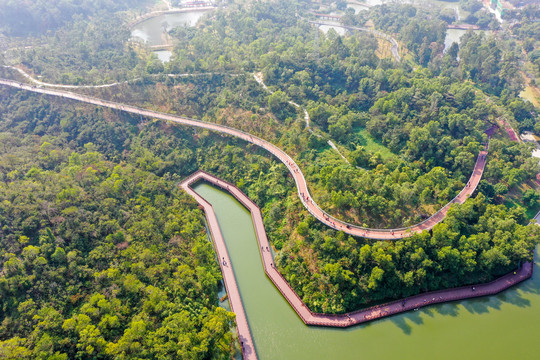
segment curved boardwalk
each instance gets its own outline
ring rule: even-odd
[[[443,220],[450,206],[455,203],[463,203],[475,190],[482,176],[486,161],[487,148],[479,153],[473,172],[466,186],[454,199],[431,217],[419,224],[404,228],[396,229],[379,229],[365,228],[336,219],[321,209],[313,200],[309,192],[307,183],[299,167],[289,155],[271,143],[267,141],[240,130],[221,125],[168,114],[96,98],[89,96],[61,90],[43,88],[25,84],[12,80],[0,79],[0,84],[16,88],[78,101],[136,114],[142,116],[174,122],[180,124],[202,128],[231,135],[265,149],[281,161],[288,169],[296,183],[298,193],[301,201],[308,211],[320,221],[333,228],[355,236],[373,239],[386,240],[395,240],[411,236],[416,233],[431,229],[438,223]]]
[[[117,86],[131,83],[142,80],[144,79],[140,77],[129,80],[98,85],[77,85],[59,84],[43,82],[33,77],[22,69],[17,67],[6,65],[1,65],[1,67],[12,70],[16,71],[31,82],[37,85],[42,86],[55,88],[68,89],[96,89],[113,87]],[[238,73],[231,73],[210,72],[206,73],[193,73],[171,74],[155,74],[150,77],[157,77],[164,76],[170,78],[201,77],[204,76],[220,75],[237,76],[243,75]]]
[[[255,348],[250,332],[249,327],[234,274],[224,240],[215,213],[211,204],[190,188],[190,185],[198,179],[194,176],[191,176],[182,182],[180,185],[187,193],[194,197],[199,204],[203,207],[206,214],[209,229],[214,242],[219,262],[231,309],[236,315],[237,331],[239,339],[241,343],[243,359],[253,360],[257,359]]]
[[[311,312],[277,269],[274,263],[259,207],[238,188],[203,171],[199,170],[183,181],[180,186],[196,199],[204,207],[208,217],[212,235],[223,241],[217,221],[209,221],[215,217],[210,205],[190,188],[193,183],[202,180],[224,189],[230,193],[251,212],[252,217],[265,273],[278,289],[305,324],[332,327],[348,327],[433,304],[466,299],[496,294],[527,279],[532,276],[533,262],[526,263],[517,270],[489,283],[431,292],[418,295],[342,315],[325,315]],[[236,282],[226,286],[236,289]],[[213,215],[208,216],[208,206]]]

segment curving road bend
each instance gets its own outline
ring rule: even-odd
[[[296,183],[298,193],[301,201],[308,211],[320,221],[333,228],[351,235],[380,240],[395,240],[412,236],[414,234],[430,229],[443,220],[452,204],[456,203],[461,204],[473,193],[481,179],[486,162],[487,148],[479,153],[473,172],[466,186],[455,198],[436,213],[426,220],[413,226],[397,229],[381,229],[365,228],[336,219],[323,210],[314,202],[310,193],[304,176],[300,168],[290,156],[278,147],[267,141],[243,131],[225,126],[168,114],[120,103],[105,100],[62,90],[48,89],[5,79],[0,79],[0,85],[8,86],[19,89],[78,101],[131,113],[142,116],[164,120],[180,124],[202,128],[234,136],[260,147],[269,152],[281,161],[288,169]]]

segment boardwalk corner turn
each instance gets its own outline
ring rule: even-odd
[[[199,180],[199,173],[195,173],[183,181],[180,186],[200,204],[204,209],[207,219],[211,237],[214,243],[223,278],[231,309],[236,315],[237,331],[242,353],[244,359],[249,360],[256,360],[257,358],[255,347],[253,342],[248,323],[230,260],[220,228],[215,213],[211,204],[190,188],[194,182]]]
[[[301,202],[311,214],[323,223],[333,228],[354,236],[380,240],[395,240],[412,236],[416,233],[433,228],[439,222],[443,220],[452,203],[463,203],[474,191],[481,178],[486,162],[487,150],[480,151],[471,176],[466,187],[455,198],[439,211],[421,223],[404,228],[394,229],[380,229],[366,228],[337,219],[326,212],[314,201],[311,195],[305,178],[299,166],[287,153],[268,141],[238,129],[212,123],[145,109],[130,105],[118,103],[89,96],[66,91],[47,89],[25,84],[12,80],[0,79],[0,84],[28,91],[74,100],[131,113],[146,117],[159,119],[184,125],[202,128],[233,136],[255,145],[269,152],[285,165],[293,177],[297,187],[297,192]]]
[[[203,171],[199,170],[182,182],[181,186],[205,208],[214,241],[223,243],[217,250],[220,257],[224,256],[229,263],[228,255],[222,255],[222,251],[226,253],[225,245],[211,205],[209,204],[191,189],[191,185],[198,181],[203,180],[228,192],[250,211],[254,226],[259,249],[265,273],[305,324],[330,327],[348,327],[434,304],[497,294],[531,277],[533,270],[533,262],[523,264],[520,268],[489,283],[465,286],[458,288],[436,291],[417,295],[345,314],[333,315],[314,313],[308,308],[277,269],[274,263],[260,210],[258,206],[238,188],[232,184],[217,178]],[[234,297],[234,290],[237,290],[234,275],[228,276],[224,273],[227,290],[233,289],[233,294],[229,293],[229,299]],[[242,321],[243,311],[240,300],[241,316],[237,315],[237,321]],[[222,267],[223,271],[231,270],[226,268]],[[481,161],[486,157],[480,156]],[[228,280],[233,281],[227,285]],[[248,333],[250,328],[246,327]]]

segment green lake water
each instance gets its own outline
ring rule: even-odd
[[[204,15],[206,11],[189,11],[191,12],[166,13],[150,18],[139,23],[134,26],[131,33],[132,37],[140,39],[148,44],[149,46],[162,45],[166,43],[163,38],[163,34],[164,30],[170,31],[173,28],[182,26],[185,27],[190,27],[195,25],[199,19]]]
[[[246,312],[259,359],[461,359],[533,359],[539,357],[537,340],[540,333],[540,277],[537,260],[533,278],[497,296],[433,306],[348,329],[336,329],[305,326],[263,272],[254,230],[249,212],[230,195],[209,185],[202,183],[195,187],[196,191],[213,205],[225,239]]]
[[[195,25],[200,18],[204,15],[206,11],[188,11],[190,12],[167,13],[156,16],[143,21],[135,25],[132,30],[131,33],[132,38],[142,41],[150,46],[163,45],[167,45],[167,37],[163,30],[169,31],[176,27],[190,27]],[[157,55],[158,59],[164,63],[169,62],[173,55],[172,51],[168,50],[160,50],[152,52]]]

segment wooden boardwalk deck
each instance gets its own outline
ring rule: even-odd
[[[306,306],[275,267],[274,264],[259,208],[244,194],[234,186],[203,172],[197,172],[183,182],[182,187],[199,201],[205,210],[216,247],[232,309],[236,314],[239,337],[243,345],[243,354],[245,359],[257,359],[256,353],[233,273],[221,233],[211,205],[189,187],[193,182],[203,178],[208,181],[227,190],[251,211],[261,252],[264,269],[267,275],[306,324],[336,327],[346,327],[424,306],[442,302],[495,294],[530,277],[533,269],[532,263],[525,264],[517,271],[502,277],[492,283],[428,293],[343,315],[329,315],[313,313]],[[299,167],[289,155],[269,142],[240,130],[220,125],[149,110],[66,91],[42,88],[10,80],[0,79],[0,85],[92,104],[144,116],[207,129],[235,136],[266,150],[275,156],[288,168],[296,183],[300,198],[305,207],[320,221],[336,229],[352,235],[384,240],[394,240],[411,236],[415,233],[430,229],[436,224],[444,219],[449,207],[454,203],[462,203],[473,193],[481,178],[486,162],[487,148],[479,153],[473,172],[465,188],[452,201],[423,223],[402,229],[387,230],[383,229],[368,229],[346,223],[332,217],[321,209],[311,198],[306,181]]]
[[[517,270],[489,283],[431,292],[422,294],[357,311],[348,314],[334,315],[321,314],[312,312],[290,286],[286,280],[276,268],[274,263],[260,210],[258,206],[234,185],[217,178],[203,171],[199,170],[182,182],[181,186],[193,195],[194,191],[189,187],[194,183],[202,180],[228,191],[251,212],[260,252],[265,273],[293,308],[305,324],[332,327],[348,327],[426,306],[434,304],[496,294],[531,277],[533,269],[533,263],[526,263]],[[194,196],[207,210],[206,201],[200,202],[201,196]],[[215,229],[211,229],[213,235],[220,231],[216,221]],[[214,223],[209,221],[209,226]]]
[[[247,360],[256,360],[257,358],[254,343],[251,336],[249,326],[240,295],[226,246],[215,213],[211,204],[190,188],[191,184],[199,179],[196,173],[182,182],[180,185],[187,193],[194,197],[199,204],[203,207],[207,218],[208,225],[215,247],[222,273],[224,282],[232,312],[236,314],[237,331],[239,339],[241,343],[243,358]]]
[[[267,141],[240,130],[221,125],[145,109],[129,105],[96,98],[89,96],[62,90],[44,88],[25,84],[12,80],[0,79],[0,84],[20,89],[88,103],[151,118],[155,118],[180,124],[202,128],[234,136],[264,149],[273,155],[287,167],[296,184],[298,193],[301,201],[308,211],[320,221],[331,227],[351,235],[380,240],[395,240],[411,236],[416,233],[433,228],[439,222],[443,220],[450,206],[454,203],[462,203],[473,193],[481,178],[486,163],[487,149],[479,153],[473,172],[466,187],[448,204],[424,222],[406,228],[394,229],[382,229],[366,228],[344,222],[333,217],[320,208],[310,195],[307,183],[301,169],[287,153],[271,143]]]

